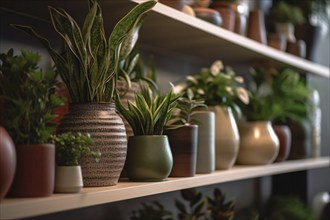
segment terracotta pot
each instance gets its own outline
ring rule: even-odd
[[[173,129],[169,130],[165,133],[168,137],[173,158],[173,167],[170,176],[175,177],[191,177],[195,175],[196,171],[196,161],[197,151],[198,129],[198,125],[186,125],[177,129]]]
[[[213,2],[210,7],[213,9],[214,9],[220,13],[222,20],[222,27],[230,31],[234,31],[235,27],[235,20],[236,16],[235,12],[232,8],[230,4],[224,4],[220,2]]]
[[[292,136],[291,148],[290,153],[288,159],[293,160],[298,159],[302,159],[310,157],[311,149],[311,130],[309,122],[306,120],[304,120],[300,122],[292,122],[288,123]]]
[[[287,46],[287,42],[285,36],[282,34],[269,34],[268,37],[268,46],[269,46],[282,51],[285,51]]]
[[[196,173],[212,173],[215,169],[215,116],[214,112],[208,111],[199,111],[194,114],[192,118],[197,121],[198,129],[198,137],[197,152]]]
[[[80,191],[83,186],[83,181],[81,169],[81,166],[56,166],[55,179],[55,190],[53,190],[57,193],[76,193],[80,192]]]
[[[260,10],[253,10],[255,11],[250,11],[249,16],[247,33],[247,37],[254,40],[266,45],[267,45],[266,30],[264,18],[264,13]]]
[[[238,127],[240,135],[240,147],[238,156],[237,161],[238,164],[247,165],[264,165],[272,163],[276,158],[278,154],[279,150],[279,141],[271,125],[270,121],[257,121],[253,122],[247,122],[239,123]]]
[[[171,171],[173,164],[173,159],[167,135],[147,135],[145,136],[133,136],[129,137],[128,146],[127,160],[126,165],[126,169],[128,177],[131,181],[162,181],[166,179],[169,175]]]
[[[16,167],[16,153],[15,146],[11,138],[7,132],[4,128],[0,126],[0,201],[3,199],[9,190],[14,178]]]
[[[69,112],[62,120],[58,129],[58,133],[69,132],[77,132],[90,133],[94,142],[91,147],[94,151],[99,150],[102,154],[99,162],[95,162],[94,158],[83,158],[81,163],[84,185],[87,186],[108,186],[117,184],[121,172],[125,162],[127,150],[127,141],[124,123],[119,115],[116,113],[114,104],[106,103],[83,103],[81,104],[71,104],[69,107]]]
[[[209,110],[215,112],[215,149],[216,155],[215,157],[216,169],[229,169],[235,164],[237,157],[239,149],[239,140],[240,142],[239,134],[236,122],[233,114],[231,108],[227,107],[217,106],[209,107]]]
[[[275,162],[279,162],[284,161],[288,158],[290,152],[291,146],[291,132],[288,126],[284,125],[273,125],[273,128],[279,140],[279,152],[277,158],[276,156]]]
[[[10,190],[9,195],[13,197],[45,197],[49,196],[53,193],[54,189],[55,171],[55,148],[54,144],[31,144],[29,145],[19,145],[16,147],[17,155],[17,166],[14,181],[12,185]]]
[[[287,49],[286,49],[288,53],[295,55],[299,57],[305,58],[306,56],[306,45],[304,41],[302,40],[298,40],[295,42],[287,42]]]

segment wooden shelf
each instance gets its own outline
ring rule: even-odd
[[[194,177],[184,178],[171,178],[162,182],[149,182],[145,183],[141,182],[120,181],[116,186],[105,187],[85,188],[78,194],[55,194],[49,197],[43,198],[5,198],[0,205],[0,213],[1,219],[12,219],[29,217],[57,212],[97,205],[157,194],[183,189],[227,182],[278,174],[325,167],[329,167],[329,157],[322,157],[324,158],[297,160],[289,161],[262,166],[236,166],[229,170],[221,171],[216,171],[210,174],[199,174]]]
[[[192,62],[197,62],[209,64],[217,59],[221,59],[227,64],[245,64],[250,65],[261,60],[270,60],[276,63],[288,65],[301,71],[318,75],[324,77],[330,77],[329,68],[272,48],[245,37],[229,31],[197,18],[185,14],[177,10],[160,3],[158,3],[148,15],[145,20],[140,32],[139,45],[143,48],[156,53],[164,53],[184,58]],[[28,4],[32,7],[26,7],[21,1],[3,0],[0,7],[3,12],[15,14],[17,16],[23,16],[33,20],[32,25],[36,27],[36,21],[40,21],[39,29],[53,37],[55,33],[51,30],[45,30],[52,26],[44,23],[49,23],[49,17],[47,7],[49,5],[64,8],[81,23],[87,10],[87,3],[76,0],[65,1],[57,0],[46,0],[41,2],[37,0],[30,0]],[[105,24],[107,30],[111,30],[117,21],[129,10],[138,3],[146,0],[132,0],[128,1],[116,0],[99,0],[102,7]],[[21,18],[20,23],[29,24],[27,19],[23,20]],[[4,19],[8,20],[8,16]]]

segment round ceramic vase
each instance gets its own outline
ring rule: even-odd
[[[215,113],[215,157],[216,169],[228,169],[232,167],[235,163],[237,158],[239,147],[239,140],[240,142],[239,134],[236,122],[231,109],[232,108],[219,106],[209,107],[209,109]]]
[[[10,136],[4,128],[0,126],[0,201],[4,198],[8,191],[13,181],[15,173],[16,167],[16,153],[15,146]]]
[[[279,140],[276,135],[271,125],[271,121],[256,121],[254,122],[248,122],[240,123],[238,127],[240,135],[240,147],[238,156],[237,161],[238,164],[247,165],[264,165],[269,164],[273,162],[277,156],[279,151]]]
[[[83,186],[83,181],[81,169],[81,166],[58,166],[56,167],[55,176],[55,190],[53,190],[57,193],[76,193],[80,192],[80,191]]]
[[[126,163],[126,167],[125,167],[127,175],[130,181],[162,181],[166,179],[169,175],[171,171],[173,164],[173,159],[167,135],[146,135],[144,136],[130,136],[128,140],[128,147]]]
[[[93,158],[89,157],[83,158],[80,163],[82,171],[84,186],[92,187],[116,185],[118,181],[125,162],[127,150],[127,138],[124,124],[120,116],[116,113],[114,104],[106,103],[83,103],[79,104],[70,104],[69,109],[69,113],[63,118],[57,131],[58,133],[69,132],[75,132],[90,133],[93,140],[91,147],[92,151],[101,151],[101,156],[100,161],[96,162]]]
[[[196,171],[196,157],[197,153],[198,127],[197,125],[185,125],[179,128],[166,131],[166,134],[168,137],[173,158],[173,167],[170,176],[175,177],[191,177],[195,175]]]
[[[197,157],[196,168],[196,173],[212,173],[215,169],[215,116],[214,112],[208,111],[199,111],[194,114],[192,118],[198,123],[195,123],[199,126],[198,131]]]

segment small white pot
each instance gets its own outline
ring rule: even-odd
[[[82,177],[81,166],[58,166],[56,167],[55,180],[55,192],[58,193],[76,193],[80,192],[80,191],[83,186],[83,181]]]

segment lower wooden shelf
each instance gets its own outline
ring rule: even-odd
[[[165,181],[159,182],[132,182],[121,180],[117,185],[108,187],[98,187],[84,188],[81,193],[75,194],[53,194],[52,196],[44,198],[7,198],[2,201],[0,205],[0,219],[12,219],[36,216],[79,208],[125,200],[135,198],[189,188],[233,181],[285,173],[326,167],[330,166],[329,157],[321,157],[321,158],[297,160],[288,161],[262,166],[236,166],[228,170],[224,170],[216,171],[210,174],[199,174],[193,177],[185,178],[169,178]]]

